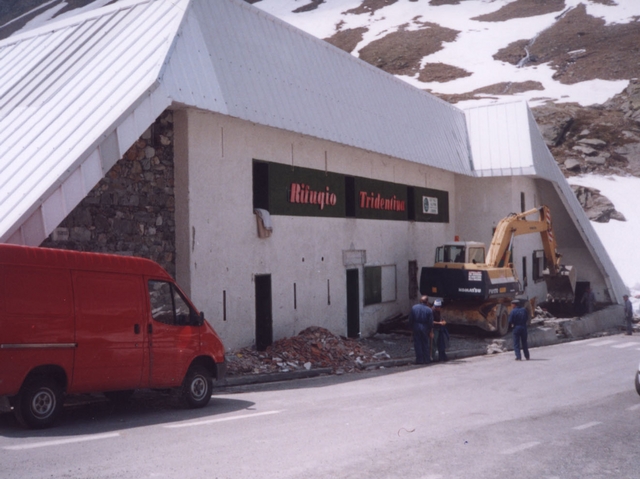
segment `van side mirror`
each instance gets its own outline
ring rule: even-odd
[[[205,323],[204,322],[204,315],[202,311],[198,314],[196,314],[194,310],[191,310],[190,317],[190,324],[196,326],[200,326]]]

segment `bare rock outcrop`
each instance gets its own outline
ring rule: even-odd
[[[571,187],[590,220],[597,222],[606,223],[613,219],[620,221],[626,221],[626,218],[619,212],[615,208],[612,202],[606,197],[600,194],[600,190],[576,185],[572,185]]]

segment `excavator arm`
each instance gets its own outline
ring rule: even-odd
[[[548,207],[542,206],[517,214],[513,213],[502,219],[498,224],[494,233],[491,244],[487,253],[486,264],[493,267],[507,266],[510,262],[511,246],[515,236],[540,232],[548,268],[551,275],[557,274],[560,266],[560,257],[553,232],[550,213]],[[539,213],[539,219],[536,221],[526,220],[527,216]]]
[[[515,236],[533,233],[540,233],[542,241],[547,267],[543,274],[546,283],[549,297],[555,299],[565,301],[573,301],[575,292],[576,272],[572,266],[560,265],[561,256],[557,251],[557,244],[553,231],[550,212],[548,207],[543,206],[518,214],[512,214],[501,220],[496,228],[486,259],[486,265],[496,268],[505,267],[511,267],[510,262],[511,246]],[[540,214],[538,220],[528,221],[526,217],[536,213]]]

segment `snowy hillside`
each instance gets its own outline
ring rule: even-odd
[[[607,31],[640,16],[640,3],[636,0],[601,1],[567,0],[563,1],[489,0],[419,0],[327,0],[323,2],[304,0],[259,0],[254,5],[319,38],[327,39],[348,50],[354,55],[369,61],[369,52],[378,48],[378,57],[372,61],[416,87],[441,94],[459,95],[498,84],[520,84],[522,91],[513,94],[527,99],[532,107],[548,99],[557,102],[576,102],[582,105],[601,103],[626,88],[628,78],[611,79],[587,78],[578,82],[567,82],[550,63],[539,63],[534,57],[535,46],[551,37],[559,41],[557,29],[567,29],[569,24],[590,29],[581,36],[606,36]],[[530,52],[526,66],[510,63],[495,56],[510,45],[524,40],[532,45],[523,44],[517,53],[526,58],[526,49]],[[569,53],[570,61],[576,62],[594,53],[579,49]],[[351,49],[345,47],[348,42],[339,39],[348,32],[358,36]],[[428,72],[434,69],[442,72],[449,70],[449,74],[436,77]],[[590,25],[587,17],[600,18],[602,25]],[[506,95],[492,94],[492,102],[501,99]],[[640,28],[636,28],[634,39],[640,39]],[[311,4],[317,7],[304,9],[303,4]],[[390,55],[383,44],[394,50]]]

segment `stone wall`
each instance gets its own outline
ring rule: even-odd
[[[151,259],[162,265],[175,278],[175,213],[173,143],[173,119],[171,111],[165,111],[113,167],[107,174],[41,245],[47,247],[138,256]]]

